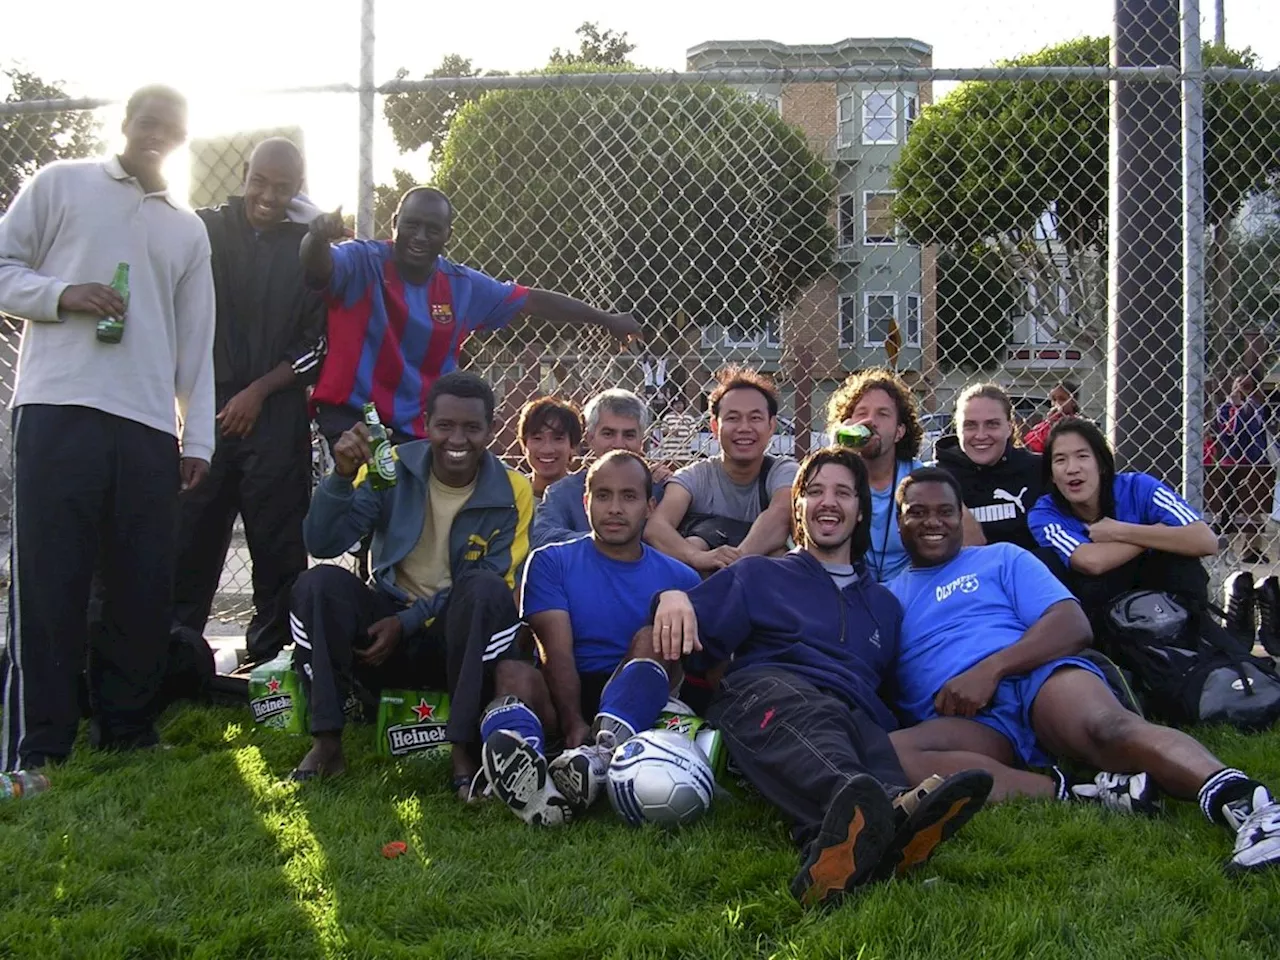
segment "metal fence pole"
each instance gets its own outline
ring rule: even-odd
[[[372,238],[374,230],[374,210],[373,135],[375,96],[375,75],[374,68],[375,46],[374,20],[375,0],[362,0],[361,16],[359,116],[359,186],[356,230],[358,237],[366,239]]]
[[[1177,94],[1172,84],[1112,82],[1110,145],[1109,287],[1107,427],[1119,468],[1152,473],[1172,485],[1181,486],[1183,405],[1178,401],[1182,385],[1182,264],[1179,187],[1181,162]],[[1177,64],[1180,44],[1177,0],[1116,0],[1112,57],[1114,66]]]
[[[1215,0],[1215,28],[1214,41],[1215,45],[1220,47],[1225,45],[1225,0]],[[1197,25],[1197,36],[1198,34],[1198,23]]]
[[[1182,45],[1183,205],[1183,497],[1198,510],[1203,510],[1203,455],[1205,339],[1205,218],[1204,193],[1204,85],[1199,0],[1182,0]]]

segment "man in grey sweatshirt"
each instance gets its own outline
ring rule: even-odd
[[[69,756],[80,716],[78,689],[86,654],[93,712],[91,741],[96,747],[130,749],[155,744],[155,700],[166,665],[178,490],[193,488],[207,472],[214,444],[214,297],[208,235],[199,219],[169,196],[161,172],[162,160],[186,139],[185,98],[167,87],[145,87],[130,97],[122,129],[127,148],[112,158],[54,163],[37,172],[0,220],[0,311],[25,320],[13,406],[14,480],[8,649],[2,677],[4,708],[0,728],[0,769],[34,768]],[[102,578],[101,628],[88,637],[87,607],[95,568]],[[102,317],[124,317],[124,338],[118,343],[99,342],[94,332]],[[128,301],[107,285],[120,262],[129,264]]]

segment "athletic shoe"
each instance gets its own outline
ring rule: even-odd
[[[1147,773],[1123,774],[1099,772],[1092,781],[1072,785],[1070,789],[1073,799],[1085,802],[1095,802],[1109,810],[1122,813],[1153,816],[1161,812],[1162,806],[1159,789]]]
[[[482,749],[483,770],[493,792],[514,812],[530,825],[553,826],[565,824],[571,819],[572,812],[568,803],[549,779],[546,759],[518,733],[506,729],[496,731],[487,738]]]
[[[1233,635],[1252,646],[1256,636],[1255,611],[1256,603],[1254,582],[1252,573],[1246,570],[1234,572],[1227,577],[1223,585],[1223,593],[1226,627]]]
[[[605,789],[607,771],[612,754],[612,738],[607,738],[607,745],[599,743],[587,744],[564,751],[549,764],[549,776],[577,816],[589,808]]]
[[[1280,657],[1280,578],[1270,574],[1255,586],[1255,600],[1258,613],[1259,626],[1257,638],[1272,657]]]
[[[872,879],[881,858],[892,844],[895,834],[895,812],[882,785],[872,777],[864,774],[852,778],[836,792],[825,814],[819,834],[808,847],[805,862],[789,886],[794,897],[806,906],[835,903],[847,892]]]
[[[946,778],[934,775],[921,782],[918,786],[901,794],[893,801],[896,829],[891,843],[876,869],[874,879],[880,880],[903,875],[926,861],[941,842],[951,837],[983,807],[993,786],[993,777],[984,770],[967,770]]]
[[[1236,839],[1232,856],[1226,865],[1227,871],[1232,873],[1264,869],[1280,864],[1280,806],[1263,785],[1257,785],[1250,796],[1223,806],[1222,813],[1236,831]]]

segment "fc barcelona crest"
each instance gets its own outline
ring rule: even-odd
[[[450,304],[432,304],[430,308],[431,317],[433,324],[447,325],[452,323],[454,319]]]

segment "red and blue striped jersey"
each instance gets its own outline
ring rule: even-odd
[[[352,240],[333,247],[333,271],[328,290],[327,354],[311,401],[360,409],[366,401],[375,403],[383,425],[420,438],[426,435],[424,418],[426,395],[436,379],[456,368],[459,349],[472,331],[501,329],[522,311],[529,291],[521,285],[502,282],[440,256],[426,285],[405,283],[396,269],[391,241]]]

